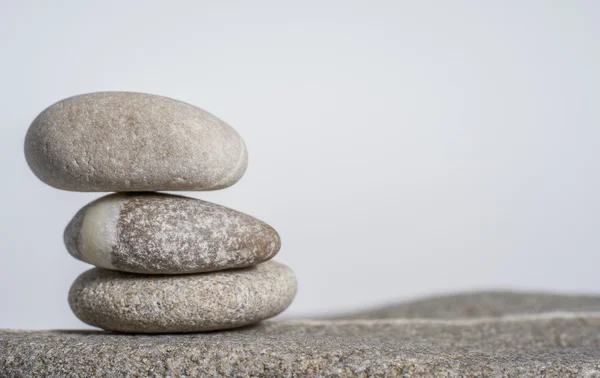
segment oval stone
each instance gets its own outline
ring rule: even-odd
[[[270,261],[250,268],[209,273],[174,276],[151,276],[125,273],[96,268],[90,270],[79,276],[72,286],[69,293],[69,303],[76,316],[87,324],[108,330],[139,333],[170,333],[206,331],[233,328],[255,323],[274,316],[282,312],[291,304],[296,292],[296,280],[292,271],[285,265]]]
[[[102,197],[87,205],[78,212],[65,229],[64,240],[70,254],[78,259],[103,268],[129,272],[151,274],[180,274],[213,271],[251,266],[271,259],[279,251],[281,243],[278,233],[267,224],[249,215],[212,203],[188,197],[155,193],[119,193]]]
[[[160,96],[128,92],[99,92],[80,95],[57,102],[45,110],[34,120],[27,133],[25,141],[25,157],[32,171],[44,182],[59,189],[87,192],[99,191],[104,192],[179,190],[213,190],[228,187],[241,178],[247,166],[247,151],[243,140],[234,129],[208,112],[183,102]]]

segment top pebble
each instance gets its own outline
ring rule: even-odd
[[[128,92],[99,92],[76,96],[57,102],[42,112],[33,122],[28,131],[25,142],[25,155],[30,168],[43,182],[60,189],[84,192],[164,191],[201,191],[221,189],[233,185],[241,178],[247,168],[247,151],[243,140],[233,128],[208,112],[183,102],[160,96]]]

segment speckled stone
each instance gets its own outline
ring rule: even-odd
[[[376,320],[264,322],[260,325],[230,331],[201,334],[161,335],[134,335],[79,331],[0,331],[0,376],[17,378],[24,377],[337,377],[550,377],[600,377],[600,319],[597,314],[556,313],[541,315],[524,315],[512,317],[451,320],[388,319]]]
[[[551,312],[573,311],[582,312],[600,312],[600,297],[591,295],[565,295],[549,293],[531,292],[480,291],[421,298],[410,301],[339,315],[330,316],[326,319],[386,319],[395,318],[418,319],[462,319],[488,317],[498,317],[508,315],[521,315]]]
[[[99,267],[128,272],[151,274],[180,274],[211,271],[251,266],[271,259],[280,250],[280,238],[275,230],[263,222],[250,216],[225,207],[193,198],[155,193],[137,194],[115,194],[102,197],[81,209],[65,229],[64,238],[67,249],[74,257]]]
[[[178,190],[212,190],[228,187],[239,180],[247,167],[247,151],[242,139],[234,129],[210,113],[186,103],[160,96],[128,92],[99,92],[76,96],[57,102],[45,110],[34,120],[27,133],[25,144],[25,155],[30,168],[43,182],[60,189],[89,192],[94,191],[108,192]]]
[[[172,276],[153,276],[124,273],[97,268],[84,272],[73,284],[69,293],[69,303],[76,316],[87,324],[109,330],[139,333],[167,333],[194,332],[234,328],[255,323],[277,315],[283,311],[291,304],[296,292],[297,284],[293,272],[283,264],[270,261],[253,267],[241,269],[199,274]]]

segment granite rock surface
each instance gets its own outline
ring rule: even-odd
[[[271,259],[280,250],[280,239],[276,231],[264,222],[243,213],[215,204],[187,197],[153,193],[135,194],[115,194],[102,197],[81,209],[65,229],[64,238],[68,251],[78,259],[103,268],[129,272],[149,274],[181,274],[213,271],[251,266]]]
[[[179,190],[212,190],[228,187],[239,180],[247,167],[247,151],[243,140],[235,130],[212,114],[186,103],[160,96],[129,92],[98,92],[75,96],[55,103],[45,110],[34,120],[27,133],[25,144],[25,156],[32,171],[44,182],[56,188],[74,191],[96,191],[107,192]]]
[[[207,273],[171,276],[145,275],[126,273],[97,268],[84,272],[73,284],[69,293],[69,303],[76,316],[87,324],[108,330],[141,333],[170,333],[193,332],[227,329],[252,324],[274,316],[280,313],[290,305],[296,293],[297,284],[293,272],[283,264],[270,261],[248,268]]]
[[[418,299],[335,316],[330,316],[325,319],[393,319],[397,318],[414,319],[463,319],[487,317],[498,317],[508,315],[521,315],[555,312],[600,312],[600,296],[586,295],[570,295],[536,292],[473,291],[475,292],[460,293],[428,297]]]
[[[266,322],[256,326],[222,332],[174,335],[134,335],[87,331],[0,331],[0,376],[15,377],[230,377],[572,377],[600,377],[600,316],[594,313],[553,313],[547,314],[510,316],[491,318],[443,320],[401,319]]]

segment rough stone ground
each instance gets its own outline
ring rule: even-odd
[[[430,299],[395,306],[384,314],[403,314],[408,308],[419,318],[382,318],[381,309],[371,313],[375,318],[368,318],[364,313],[356,315],[362,319],[296,320],[266,322],[261,325],[223,332],[150,336],[87,331],[0,331],[0,377],[227,377],[289,377],[293,376],[338,377],[430,377],[487,376],[600,377],[600,312],[595,311],[600,297],[574,297],[505,293],[480,293]],[[493,308],[499,315],[474,316],[490,313]],[[464,316],[466,307],[470,309],[471,318]],[[542,309],[541,313],[531,313],[531,309]],[[503,301],[510,312],[503,312]]]

